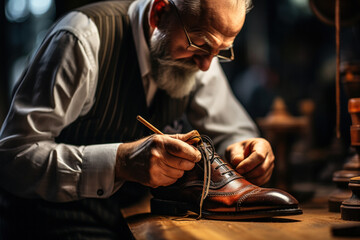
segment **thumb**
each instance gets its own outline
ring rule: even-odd
[[[237,166],[240,162],[244,160],[245,157],[244,152],[243,145],[238,143],[237,143],[230,145],[226,150],[225,155],[226,159],[234,166]]]
[[[200,135],[197,130],[193,130],[187,133],[183,134],[169,135],[174,138],[185,142],[191,145],[198,143],[200,140]]]

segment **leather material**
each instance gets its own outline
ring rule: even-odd
[[[211,181],[208,196],[205,198],[202,209],[202,215],[207,218],[222,219],[239,219],[259,217],[270,217],[280,215],[290,215],[301,214],[302,212],[298,207],[298,201],[291,195],[281,190],[269,188],[263,188],[253,185],[226,163],[216,154],[211,164]],[[169,202],[179,206],[187,206],[188,210],[199,212],[199,206],[203,185],[204,174],[203,170],[202,161],[199,161],[191,171],[187,171],[182,178],[172,185],[165,187],[161,187],[151,190],[155,200],[164,205]],[[164,213],[162,210],[156,209],[152,205],[152,210]]]

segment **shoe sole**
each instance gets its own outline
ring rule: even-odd
[[[285,216],[300,215],[303,213],[301,209],[296,206],[292,206],[287,208],[269,209],[238,212],[235,213],[231,212],[210,212],[202,209],[202,215],[204,218],[218,220],[238,220],[268,218],[279,216]],[[158,199],[152,199],[150,200],[151,212],[154,214],[161,215],[182,216],[187,215],[189,211],[199,213],[199,210],[194,208],[193,206],[187,203],[181,202]]]

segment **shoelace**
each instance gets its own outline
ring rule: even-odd
[[[197,148],[200,152],[202,157],[203,163],[204,178],[202,192],[200,202],[199,211],[199,215],[197,219],[201,219],[202,215],[202,209],[204,201],[208,195],[210,186],[211,178],[211,165],[215,156],[215,149],[213,145],[212,141],[209,137],[205,135],[200,135],[202,136],[194,136],[188,140],[191,140],[197,138],[199,141],[197,147],[196,145]]]

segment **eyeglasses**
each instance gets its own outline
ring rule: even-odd
[[[229,62],[233,60],[234,60],[234,55],[233,46],[227,47],[229,48],[221,49],[219,50],[218,54],[214,54],[210,51],[202,47],[198,46],[192,42],[188,33],[183,22],[179,12],[175,4],[172,0],[167,0],[175,7],[176,13],[180,22],[182,26],[186,37],[188,42],[188,45],[186,49],[193,52],[198,51],[204,52],[206,54],[211,55],[215,57],[218,57],[220,62]]]

